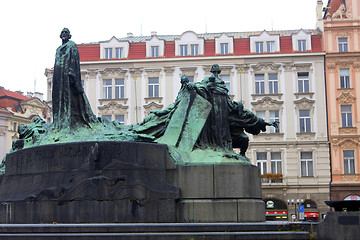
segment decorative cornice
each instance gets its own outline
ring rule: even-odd
[[[112,101],[106,104],[107,105],[99,106],[98,108],[99,110],[112,109],[121,109],[125,110],[128,109],[128,106],[125,106],[114,101]]]
[[[155,102],[150,102],[149,104],[143,105],[145,109],[151,109],[149,108],[154,109],[160,109],[164,106]]]
[[[126,74],[126,70],[123,70],[119,68],[107,68],[102,71],[100,71],[101,75],[106,76],[118,76],[122,74],[122,75]]]

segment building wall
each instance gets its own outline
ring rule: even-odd
[[[345,12],[344,11],[340,17],[338,8],[342,5],[342,1],[331,1],[332,7],[327,13],[324,20],[324,45],[326,53],[326,76],[328,115],[329,135],[331,147],[331,155],[332,175],[331,192],[332,200],[342,200],[349,195],[360,195],[360,154],[359,150],[360,138],[360,116],[359,107],[360,101],[356,94],[360,89],[360,61],[359,57],[360,47],[360,17],[359,13],[360,5],[358,1],[354,0],[347,0]],[[341,106],[351,106],[351,119],[350,124],[344,124],[341,116],[345,114]],[[345,154],[347,150],[353,153],[351,171],[346,168],[349,163]],[[344,70],[348,71],[349,85],[341,84],[341,80]],[[342,42],[345,38],[347,46],[345,50]]]
[[[271,152],[280,152],[282,178],[276,182],[265,178],[263,185],[264,198],[274,197],[285,202],[289,199],[309,199],[317,203],[320,214],[329,210],[324,204],[324,200],[329,200],[329,185],[330,177],[329,144],[327,136],[325,97],[324,56],[321,46],[321,35],[315,31],[294,30],[281,32],[259,32],[252,35],[242,33],[197,35],[193,32],[186,32],[176,37],[158,36],[158,39],[165,39],[165,56],[153,58],[145,57],[146,45],[144,41],[135,37],[122,40],[130,41],[128,59],[95,59],[97,55],[88,50],[99,51],[102,42],[84,46],[88,52],[81,55],[83,45],[79,45],[82,75],[85,90],[94,113],[99,116],[110,116],[113,121],[117,115],[124,115],[124,124],[139,123],[151,110],[164,108],[173,102],[180,87],[180,77],[184,74],[198,82],[211,74],[209,71],[213,63],[219,64],[222,70],[221,77],[229,82],[230,97],[237,101],[243,101],[245,108],[255,112],[264,111],[266,120],[270,122],[270,111],[279,111],[280,131],[272,134],[270,128],[265,133],[250,137],[250,146],[247,153],[253,164],[257,165],[257,152],[266,152],[269,156],[267,173],[271,172]],[[178,56],[180,51],[176,46],[185,45],[187,37],[193,42],[203,43],[204,52],[196,56]],[[301,174],[301,152],[311,153],[312,159],[313,173],[305,177]],[[310,116],[311,131],[305,132],[300,131],[299,112],[304,109],[309,110]],[[274,41],[274,51],[267,49],[262,53],[256,53],[255,42],[262,41],[266,47],[267,41]],[[124,79],[124,97],[115,99],[115,79]],[[265,93],[257,93],[255,78],[259,74],[265,74]],[[298,86],[300,72],[308,75],[308,91],[301,93]],[[149,96],[149,79],[159,78],[158,96]],[[233,43],[233,52],[221,55],[216,45],[222,43]],[[270,74],[277,74],[278,91],[270,94]],[[112,97],[107,99],[104,93],[105,83],[110,78],[112,82]],[[297,40],[307,40],[307,50],[300,52],[296,43],[292,44],[293,37]],[[51,87],[51,70],[47,70],[48,82]],[[138,47],[144,45],[143,49]]]

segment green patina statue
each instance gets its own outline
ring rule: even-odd
[[[204,78],[201,82],[191,83],[184,74],[181,78],[181,87],[174,103],[162,110],[153,110],[140,124],[124,126],[115,121],[98,118],[94,115],[89,104],[81,83],[79,59],[79,53],[75,43],[69,40],[71,36],[68,29],[64,28],[61,33],[62,45],[57,49],[56,54],[53,79],[52,99],[53,109],[53,123],[48,124],[38,118],[33,123],[19,127],[20,139],[14,141],[12,152],[22,148],[58,143],[89,141],[137,141],[162,143],[167,145],[171,156],[177,164],[251,163],[245,155],[249,140],[246,133],[257,134],[266,130],[266,126],[278,126],[277,122],[267,122],[257,116],[250,111],[245,109],[241,102],[232,101],[228,94],[228,90],[224,82],[219,77],[221,70],[217,64],[212,65],[211,71],[212,75]],[[232,148],[240,148],[240,156],[234,153]]]
[[[80,63],[79,52],[75,42],[70,40],[71,36],[70,32],[66,27],[61,32],[60,37],[62,40],[62,45],[57,48],[53,76],[52,100],[53,112],[53,127],[57,129],[68,128],[66,127],[76,128],[79,124],[91,127],[91,124],[99,122],[93,113],[89,104],[81,83]]]

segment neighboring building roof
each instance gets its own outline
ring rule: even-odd
[[[324,18],[326,18],[327,14],[330,14],[331,15],[338,10],[341,4],[344,4],[346,6],[345,0],[329,0],[324,14]]]
[[[20,104],[22,101],[26,101],[30,99],[20,93],[7,90],[2,87],[0,89],[0,108],[4,108],[5,109],[9,107],[11,107],[13,111],[18,112],[18,111],[22,112]]]
[[[259,35],[265,31],[251,31],[253,32],[232,32],[210,33],[206,33],[198,34],[197,33],[198,37],[204,38],[206,40],[212,40],[219,37],[224,33],[230,37],[239,38],[249,38],[250,36],[254,36]],[[130,37],[116,38],[120,41],[127,41],[131,43],[135,43],[144,42],[147,40],[151,40],[152,36],[128,36]],[[296,30],[286,30],[270,31],[266,31],[269,35],[291,36],[291,35],[296,33],[300,31],[300,29]],[[157,35],[155,36],[161,40],[170,41],[176,41],[174,40],[180,38],[181,35]],[[313,35],[317,35],[321,34],[321,31],[317,29],[303,29],[303,30],[312,34]],[[98,44],[103,42],[107,42],[108,40],[104,41],[101,41],[97,42],[87,43],[77,44],[79,45]]]

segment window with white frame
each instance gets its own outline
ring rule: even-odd
[[[263,174],[267,173],[267,153],[265,152],[257,152],[256,155],[257,165],[260,170],[260,173]]]
[[[342,105],[340,106],[341,110],[341,115],[342,127],[352,127],[352,106],[350,105]]]
[[[112,79],[103,79],[103,99],[112,99]]]
[[[255,74],[255,94],[265,94],[265,81],[264,74]]]
[[[187,76],[187,77],[189,81],[190,82],[194,82],[194,76]]]
[[[119,48],[115,48],[115,55],[117,59],[119,59],[123,58],[123,48],[121,47],[117,47]]]
[[[109,120],[110,122],[112,120],[112,116],[110,115],[102,115],[102,118],[105,119]]]
[[[256,53],[263,53],[264,52],[263,47],[263,42],[262,41],[260,42],[255,42],[255,49]]]
[[[266,115],[265,111],[256,111],[256,116],[263,119],[266,119]]]
[[[187,56],[188,54],[188,45],[180,45],[180,56]]]
[[[226,86],[226,87],[229,91],[229,93],[231,88],[230,83],[230,75],[226,74],[228,75],[220,75],[220,77],[224,82]]]
[[[306,40],[298,40],[298,51],[306,51],[307,50],[306,47]]]
[[[191,56],[194,56],[199,55],[199,45],[197,44],[192,44],[190,45],[191,49]]]
[[[150,98],[159,97],[159,78],[157,77],[149,77],[148,80],[148,97]]]
[[[229,54],[228,53],[228,43],[220,43],[220,54],[223,55]]]
[[[304,177],[312,177],[314,176],[313,165],[313,153],[311,152],[302,152],[300,153],[301,163],[301,176]]]
[[[343,154],[344,168],[344,174],[355,174],[355,167],[354,154],[354,150],[343,150]]]
[[[266,42],[267,48],[267,52],[271,53],[269,52],[275,52],[275,41],[268,41]]]
[[[273,174],[280,173],[281,175],[282,171],[282,167],[281,156],[281,152],[270,152],[271,166],[271,173]]]
[[[159,57],[159,46],[151,46],[151,57]]]
[[[310,110],[299,110],[299,122],[300,132],[311,132],[311,125]]]
[[[122,126],[123,125],[125,124],[124,118],[125,120],[124,115],[115,115],[115,120],[119,122]]]
[[[340,88],[350,88],[350,72],[348,68],[344,69],[340,69]]]
[[[115,79],[115,98],[124,98],[125,96],[125,90],[124,79],[122,78],[120,79]]]
[[[310,91],[309,86],[309,73],[307,72],[299,72],[297,73],[298,81],[298,92],[301,93],[308,93]]]
[[[270,122],[272,122],[277,121],[278,123],[278,127],[270,127],[270,133],[279,133],[280,129],[279,131],[279,125],[280,121],[279,116],[279,110],[271,110],[269,111],[270,119],[269,117]]]
[[[105,48],[105,59],[112,59],[112,48]]]
[[[269,94],[278,94],[278,74],[276,73],[269,73],[268,76],[269,90]]]
[[[338,48],[339,52],[348,52],[348,38],[338,38]]]

